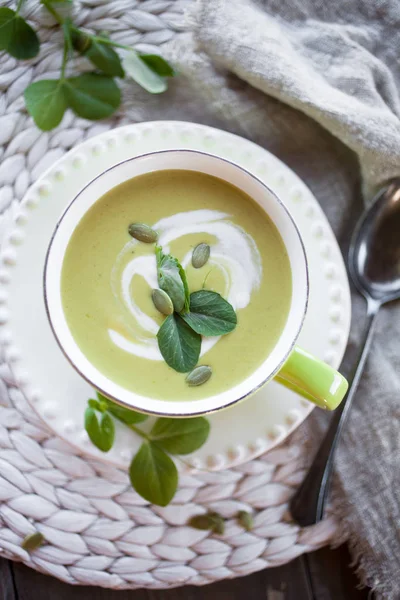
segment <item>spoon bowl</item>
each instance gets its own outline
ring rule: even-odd
[[[382,304],[400,297],[400,178],[391,181],[376,197],[372,205],[365,212],[360,219],[354,232],[349,253],[349,270],[354,283],[361,294],[368,299],[372,298]]]

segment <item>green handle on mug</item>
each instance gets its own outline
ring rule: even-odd
[[[340,403],[344,397],[348,388],[348,382],[339,372],[296,345],[292,352],[279,372],[275,377],[275,380],[322,408],[329,410],[334,410]]]

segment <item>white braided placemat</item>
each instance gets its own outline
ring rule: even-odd
[[[80,457],[75,450],[50,433],[24,399],[0,350],[0,554],[71,583],[96,585],[115,588],[164,588],[189,583],[198,585],[250,573],[271,566],[277,566],[329,542],[335,533],[336,523],[332,518],[304,531],[287,521],[287,502],[304,475],[304,453],[301,447],[288,442],[259,459],[230,470],[181,476],[180,488],[171,505],[165,508],[151,507],[131,489],[126,472],[98,462]],[[42,27],[50,22],[34,0],[26,4],[26,16],[41,26],[42,51],[39,58],[22,63],[3,55],[0,60],[0,209],[3,213],[0,223],[0,236],[4,233],[29,185],[49,166],[74,145],[94,134],[140,118],[134,106],[124,107],[124,116],[97,125],[68,115],[54,132],[41,133],[24,111],[22,92],[30,82],[43,73],[50,77],[56,74],[60,59],[59,32]],[[183,28],[182,12],[188,1],[149,0],[139,3],[134,0],[86,0],[76,7],[76,20],[79,25],[109,30],[120,43],[140,44],[139,49],[151,52]],[[186,527],[187,519],[208,509],[218,511],[228,519],[224,535],[220,536]],[[36,530],[42,531],[47,543],[30,554],[21,548],[22,538]],[[254,530],[245,533],[233,518],[239,510],[256,511]]]

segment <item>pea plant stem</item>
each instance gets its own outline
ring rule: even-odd
[[[100,36],[94,35],[92,36],[91,36],[94,41],[107,45],[119,48],[126,50],[132,51],[132,47],[123,44],[119,44],[118,42],[113,41],[108,38],[107,38]]]
[[[54,8],[49,0],[42,0],[42,3],[46,8],[52,15],[57,22],[61,25],[65,22],[63,18]]]
[[[16,9],[16,14],[18,15],[25,1],[26,0],[18,0],[17,6]]]

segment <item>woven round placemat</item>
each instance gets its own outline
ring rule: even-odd
[[[271,566],[277,566],[329,542],[335,533],[336,523],[332,517],[311,528],[301,529],[289,521],[287,503],[304,474],[304,450],[290,438],[285,444],[252,462],[221,472],[202,472],[181,476],[180,488],[171,505],[165,508],[151,507],[131,489],[126,472],[83,457],[49,431],[26,402],[0,349],[0,554],[71,583],[96,585],[113,588],[167,588],[187,583],[199,585],[246,574]],[[4,54],[0,58],[0,212],[0,237],[4,236],[28,187],[49,166],[73,146],[90,136],[136,119],[133,112],[121,110],[120,116],[99,125],[68,115],[57,129],[48,133],[40,132],[25,112],[22,95],[24,88],[39,75],[56,76],[59,64],[59,33],[37,1],[33,0],[25,4],[25,15],[41,29],[42,51],[37,59],[20,63]],[[113,32],[113,37],[122,43],[137,44],[139,48],[152,53],[184,28],[183,13],[188,1],[147,0],[140,3],[133,0],[87,0],[76,4],[76,20],[79,25]],[[186,527],[187,518],[209,510],[219,511],[227,520],[225,535],[216,535]],[[23,537],[39,530],[47,542],[30,554],[21,548]],[[251,510],[255,515],[253,531],[247,533],[236,523],[235,516],[239,510]]]

